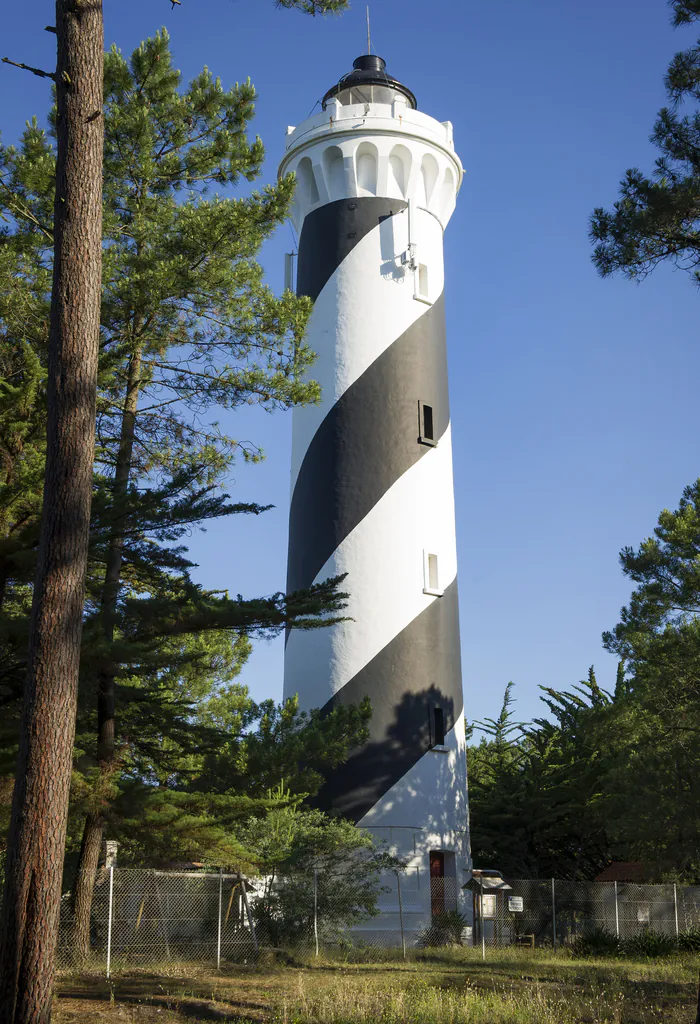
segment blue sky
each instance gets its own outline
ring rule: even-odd
[[[594,662],[602,685],[613,685],[615,662],[601,648],[600,633],[613,625],[630,591],[617,564],[618,550],[649,535],[662,507],[676,507],[683,486],[699,475],[697,387],[700,365],[697,325],[700,297],[687,276],[663,268],[638,286],[621,279],[600,281],[591,264],[586,220],[595,205],[612,205],[621,173],[631,165],[650,170],[655,152],[648,139],[656,111],[664,102],[662,78],[671,55],[694,40],[692,29],[672,31],[663,0],[592,0],[584,5],[542,0],[466,4],[461,0],[375,0],[371,5],[373,48],[416,94],[421,110],[454,124],[456,145],[467,173],[446,237],[446,291],[454,444],[465,700],[470,720],[496,714],[508,679],[516,681],[517,713],[523,720],[539,713],[537,685],[569,686]],[[342,17],[315,19],[275,8],[270,0],[186,0],[172,11],[168,0],[105,0],[107,40],[127,51],[164,24],[171,34],[176,64],[190,78],[206,63],[227,85],[250,76],[260,94],[254,126],[268,149],[263,181],[274,179],[287,125],[301,122],[365,46],[364,4],[358,4]],[[217,524],[190,539],[201,583],[253,596],[284,588],[291,415],[244,410],[227,423],[233,435],[263,444],[268,459],[261,466],[239,466],[229,488],[237,500],[275,504],[266,516]],[[55,38],[42,29],[53,21],[53,3],[35,1],[6,9],[0,55],[51,69]],[[47,110],[48,84],[4,65],[0,69],[0,125],[5,143],[15,140],[28,116]],[[282,644],[261,642],[242,677],[256,697],[282,696]],[[264,248],[263,259],[271,285],[281,289],[283,253],[292,247],[287,227]]]

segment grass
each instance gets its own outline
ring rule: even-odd
[[[203,1024],[208,1020],[252,1024],[653,1024],[694,1024],[699,958],[695,955],[675,956],[660,960],[580,960],[543,951],[492,950],[483,964],[478,950],[425,950],[404,961],[309,960],[294,966],[243,967],[230,965],[217,972],[184,966],[155,971],[124,971],[108,982],[102,976],[66,976],[59,981],[54,1024]]]

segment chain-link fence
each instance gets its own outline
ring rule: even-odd
[[[255,958],[259,949],[255,921],[251,911],[246,880],[237,874],[124,869],[111,867],[100,872],[96,880],[87,943],[75,933],[71,894],[63,898],[58,951],[58,967],[103,963],[108,976],[113,968],[182,961],[220,964],[223,959],[242,961]]]
[[[637,884],[625,882],[611,882],[509,879],[502,887],[482,889],[478,884],[472,884],[473,898],[474,941],[489,946],[523,945],[555,948],[573,945],[579,939],[597,934],[623,942],[651,933],[675,938],[700,928],[700,886],[684,886],[673,884]]]
[[[700,927],[700,887],[549,880],[503,880],[483,886],[476,878],[464,885],[452,878],[432,878],[425,872],[389,873],[358,886],[356,876],[308,871],[297,875],[246,879],[239,874],[112,868],[101,870],[96,881],[88,932],[76,933],[70,893],[63,900],[58,956],[59,968],[92,966],[109,974],[119,968],[183,963],[219,966],[223,963],[252,963],[269,950],[308,955],[405,957],[410,949],[457,945],[487,948],[510,946],[562,948],[595,931],[624,941],[649,932],[678,936]]]

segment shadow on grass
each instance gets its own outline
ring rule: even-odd
[[[174,979],[145,974],[136,977],[118,978],[111,983],[105,979],[73,979],[58,986],[59,1006],[61,1000],[85,1000],[97,1004],[145,1006],[171,1010],[195,1021],[225,1021],[243,1024],[255,1024],[269,1019],[270,1006],[257,1000],[248,999],[226,990],[225,978],[220,986],[204,985],[194,979]]]

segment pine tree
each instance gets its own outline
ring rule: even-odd
[[[475,857],[486,866],[496,866],[511,877],[552,877],[567,878],[594,877],[609,859],[609,839],[599,807],[608,764],[603,721],[612,699],[599,687],[592,667],[586,680],[566,692],[543,687],[543,699],[551,718],[538,718],[528,725],[513,722],[511,687],[509,683],[499,718],[475,724],[491,739],[482,739],[480,746],[469,749],[471,824]]]
[[[213,426],[206,432],[196,425],[212,405],[229,409],[243,402],[286,406],[317,397],[317,386],[300,383],[300,374],[311,360],[300,339],[308,309],[289,294],[278,301],[262,283],[262,272],[254,258],[265,237],[285,219],[294,183],[289,179],[243,200],[207,196],[211,186],[228,186],[257,177],[264,153],[259,139],[249,143],[246,133],[256,95],[250,83],[225,91],[206,69],[181,94],[178,72],[173,68],[167,33],[161,32],[135,50],[128,63],[114,48],[106,57],[105,78],[106,237],[109,241],[108,286],[103,305],[103,328],[113,350],[114,382],[100,416],[99,431],[105,445],[99,456],[113,469],[112,497],[115,507],[123,506],[123,528],[111,534],[100,604],[100,619],[106,643],[113,641],[117,617],[128,515],[124,506],[130,489],[142,474],[168,473],[170,465],[199,469],[198,478],[218,479],[228,467],[236,445]],[[88,814],[76,887],[76,949],[87,947],[89,929],[89,908],[104,824],[101,815]],[[115,755],[115,665],[108,663],[98,675],[98,757],[104,774],[110,775]],[[260,512],[261,508],[239,506],[236,511]]]
[[[495,867],[514,875],[523,873],[522,831],[519,805],[517,797],[521,779],[520,773],[523,754],[521,743],[523,724],[514,720],[513,703],[513,682],[509,682],[506,687],[500,712],[497,718],[474,723],[474,729],[483,733],[479,745],[468,747],[468,764],[471,840],[475,864],[480,867]]]
[[[695,879],[700,871],[697,850],[700,844],[700,787],[697,781],[700,777],[700,572],[697,553],[700,548],[700,479],[684,489],[677,510],[662,510],[653,534],[636,547],[625,547],[620,554],[621,567],[635,587],[615,629],[604,634],[604,645],[625,662],[624,695],[615,724],[621,770],[615,771],[610,813],[616,817],[631,853],[658,865],[660,870]]]
[[[26,671],[27,629],[35,564],[34,551],[37,543],[41,511],[46,440],[46,332],[48,309],[45,297],[48,282],[36,274],[36,250],[34,234],[20,231],[0,237],[0,706],[13,702],[21,693]]]
[[[98,301],[102,247],[100,239],[102,138],[102,7],[93,3],[90,18],[82,18],[77,6],[57,2],[58,65],[56,75],[58,102],[56,122],[57,149],[51,339],[48,364],[48,445],[43,523],[31,627],[26,718],[21,730],[20,757],[8,854],[0,966],[0,988],[14,1020],[50,1019],[51,963],[56,933],[60,877],[73,739],[87,551],[96,394]],[[134,307],[131,324],[131,352],[121,351],[128,369],[119,435],[122,460],[115,463],[113,495],[117,503],[129,486],[125,449],[136,440],[133,422],[143,353],[135,342],[144,325]],[[115,534],[105,585],[102,622],[107,641],[114,628],[120,542]],[[113,680],[102,685],[102,755],[106,766],[113,747]],[[344,6],[335,0],[284,0],[283,5],[321,13]],[[172,390],[187,390],[193,371],[191,365],[160,366],[171,375]],[[227,232],[237,230],[237,217],[229,209],[211,211],[207,227],[225,224]],[[261,300],[248,327],[251,340],[266,318],[280,313]],[[40,812],[48,780],[60,796],[50,802],[55,818],[50,824]],[[271,201],[259,203],[260,227],[280,209]],[[200,80],[192,114],[196,120],[207,85]],[[208,379],[212,394],[224,392],[230,380]],[[197,181],[198,167],[183,160],[186,181]],[[216,247],[227,243],[227,237],[212,236]],[[173,440],[182,441],[182,427],[177,425]],[[177,161],[171,161],[164,173],[164,183]],[[257,382],[254,374],[245,381],[251,389]],[[217,454],[217,443],[209,445],[210,453]],[[41,730],[49,728],[53,743]],[[36,228],[46,231],[44,219]],[[186,255],[180,269],[187,269]]]
[[[689,102],[696,107],[700,97],[700,41],[694,46],[675,55],[664,80],[671,106],[662,108],[650,138],[662,152],[650,177],[637,168],[629,168],[620,184],[620,197],[611,211],[597,207],[590,220],[590,236],[595,245],[593,261],[602,277],[619,271],[632,279],[644,277],[661,263],[668,262],[692,274],[696,281],[700,283],[700,111],[696,109],[681,117],[676,109],[681,102]],[[700,7],[695,0],[682,0],[672,4],[674,26],[689,24],[700,19]]]
[[[166,743],[159,743],[156,728],[147,727],[138,738],[130,739],[126,750],[122,747],[124,766],[117,783],[118,793],[110,799],[106,812],[111,834],[121,842],[120,858],[128,863],[152,866],[192,860],[235,870],[258,869],[266,864],[262,851],[248,839],[247,823],[252,818],[264,818],[271,810],[295,806],[316,793],[325,774],[348,756],[350,748],[366,740],[369,704],[356,708],[340,708],[323,718],[315,712],[310,716],[299,712],[295,698],[277,707],[271,700],[256,705],[241,684],[217,685],[210,675],[204,681],[206,693],[188,706],[189,723],[178,731],[168,727]]]

